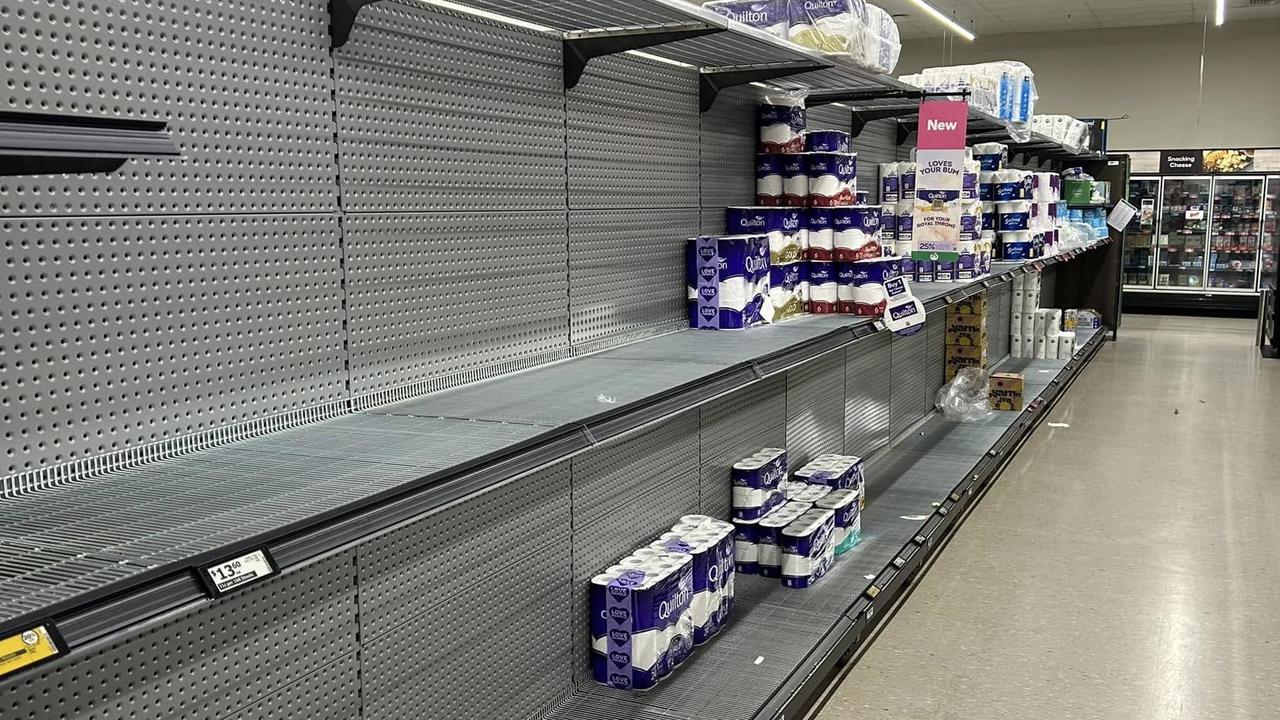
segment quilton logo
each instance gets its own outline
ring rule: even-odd
[[[801,219],[799,213],[787,213],[782,219],[782,229],[789,232],[800,229]]]
[[[740,229],[745,230],[764,229],[766,226],[766,220],[764,215],[755,215],[751,216],[740,216],[737,224]]]
[[[806,0],[804,6],[806,10],[825,10],[829,11],[837,9],[837,7],[845,3],[840,0]]]
[[[890,309],[890,315],[894,320],[898,320],[916,315],[918,311],[914,303],[907,303],[902,305],[894,307]]]
[[[748,273],[755,273],[768,268],[768,262],[767,257],[762,257],[755,254],[748,254],[745,259],[745,268]]]

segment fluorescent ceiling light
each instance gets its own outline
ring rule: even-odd
[[[660,56],[647,53],[636,50],[624,51],[631,55],[683,68],[694,68],[695,66],[682,62]]]
[[[459,4],[445,0],[419,0],[427,4],[432,5],[462,13],[538,32],[559,34],[553,28],[477,8]]]
[[[973,33],[957,23],[939,10],[924,0],[912,0],[913,3],[921,8],[929,15],[968,41],[973,41],[976,37]],[[1218,0],[1218,2],[1225,2],[1225,0]]]
[[[1225,23],[1226,15],[1226,0],[1216,0],[1215,7],[1215,25],[1220,26]]]

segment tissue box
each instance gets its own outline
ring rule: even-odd
[[[988,363],[987,349],[985,344],[980,346],[970,346],[950,345],[946,346],[946,379],[949,383],[960,370],[969,367],[977,367],[985,369]]]
[[[945,341],[946,345],[986,347],[988,338],[986,316],[948,312],[946,318]]]
[[[1024,379],[1023,375],[1019,373],[993,373],[990,377],[989,396],[993,410],[1010,411],[1021,411],[1023,407]]]
[[[948,313],[953,313],[969,315],[985,315],[987,308],[986,297],[984,293],[981,293],[959,301],[950,307]]]
[[[1064,199],[1068,204],[1079,205],[1087,205],[1092,203],[1094,184],[1093,180],[1069,179],[1065,179],[1063,183],[1063,193]]]

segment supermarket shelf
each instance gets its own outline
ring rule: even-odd
[[[48,174],[112,172],[132,158],[177,157],[181,155],[164,122],[126,120],[32,113],[0,112],[0,176]]]
[[[430,510],[649,423],[673,415],[880,331],[879,322],[848,316],[809,316],[741,333],[686,330],[388,406],[257,437],[8,498],[4,534],[0,546],[0,635],[50,620],[57,624],[71,652],[107,640],[171,610],[210,599],[197,577],[200,567],[266,547],[283,573],[315,561],[324,554]],[[1070,261],[1086,249],[1028,263],[999,263],[991,276],[970,283],[918,285],[918,295],[932,311],[1039,267]]]
[[[641,695],[587,683],[548,716],[548,720],[593,720],[606,717],[686,720],[803,717],[821,690],[869,636],[961,519],[1100,347],[1107,333],[1088,331],[1074,360],[1006,359],[997,369],[1024,373],[1027,409],[1020,413],[999,413],[985,422],[953,423],[936,414],[900,443],[867,462],[868,505],[863,514],[863,542],[838,560],[831,575],[807,590],[786,590],[777,580],[741,575],[736,582],[736,610],[732,623],[665,682]]]

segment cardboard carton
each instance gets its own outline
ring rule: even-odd
[[[993,373],[990,377],[990,386],[989,395],[992,408],[999,411],[1022,411],[1024,401],[1024,376],[1019,373]]]

